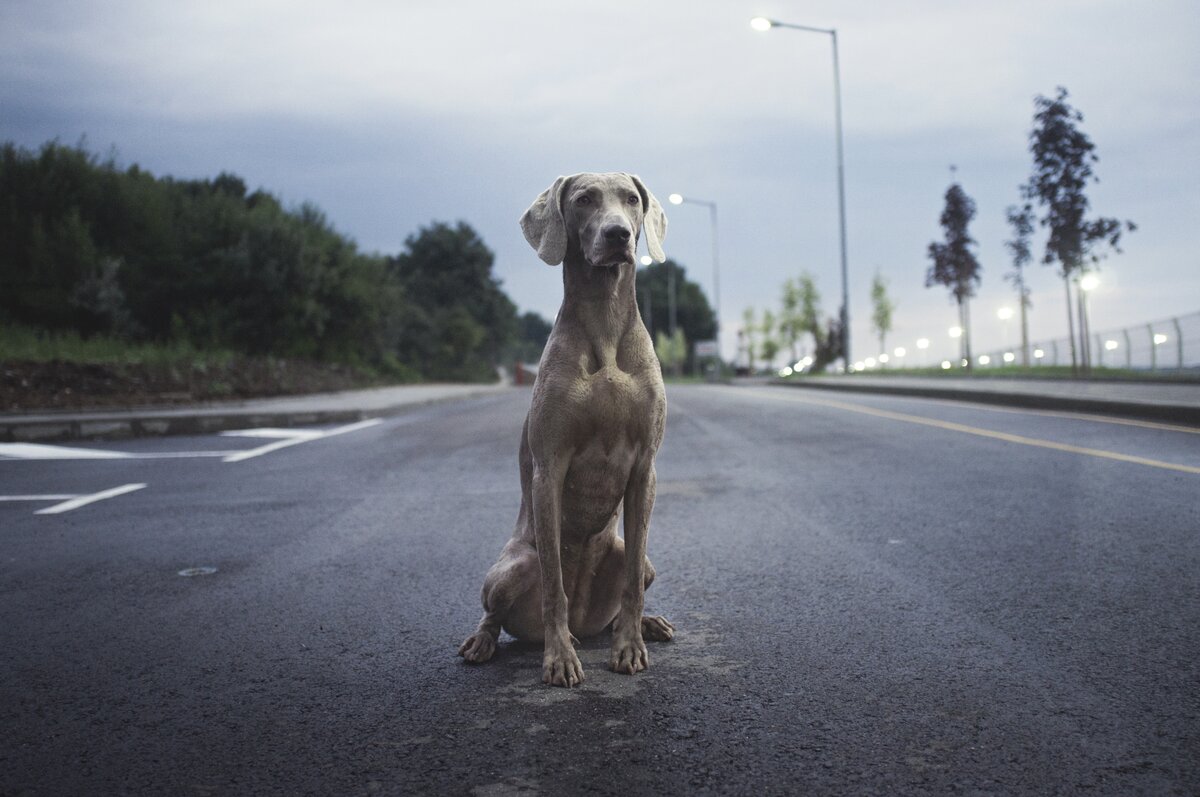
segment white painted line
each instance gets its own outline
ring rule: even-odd
[[[36,444],[0,444],[0,461],[39,460],[100,460],[109,459],[130,460],[223,457],[228,455],[229,451],[160,452],[156,453],[136,453]]]
[[[0,443],[0,461],[51,460],[141,460],[207,458],[222,458],[222,462],[238,462],[263,455],[290,446],[364,429],[381,423],[383,419],[373,418],[328,430],[263,428],[228,431],[220,433],[224,436],[267,439],[275,441],[256,448],[243,451],[194,451],[134,453],[99,449],[25,443]]]
[[[326,437],[339,435],[372,427],[384,422],[379,418],[372,418],[350,424],[327,431],[322,435]]]
[[[24,443],[6,443],[0,445],[0,456],[22,459],[121,459],[130,458],[131,455],[120,452],[92,449]]]
[[[280,439],[257,448],[231,454],[224,458],[222,462],[229,463],[240,462],[285,448],[303,443],[365,429],[382,423],[382,419],[374,418],[323,431],[300,429],[290,430],[295,433],[284,439]],[[278,433],[287,432],[288,430],[266,429],[257,429],[253,430],[241,430],[244,436],[276,437]],[[260,432],[268,432],[269,434],[256,434]]]
[[[327,434],[320,430],[277,428],[255,428],[253,429],[233,430],[221,432],[221,436],[252,437],[274,439],[288,439],[295,438],[318,439]]]
[[[98,501],[104,500],[143,489],[148,484],[142,483],[124,485],[88,495],[78,496],[46,508],[36,511],[35,514],[57,514],[67,512]]]
[[[79,496],[72,494],[65,495],[18,495],[6,496],[0,495],[0,502],[7,501],[11,502],[24,501],[42,502],[47,501],[60,501],[75,498]]]

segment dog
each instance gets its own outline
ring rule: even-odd
[[[637,176],[623,173],[562,176],[538,196],[519,221],[525,238],[547,265],[563,265],[564,299],[542,356],[520,442],[519,457],[522,497],[514,534],[485,578],[482,590],[484,613],[476,631],[462,643],[458,654],[471,664],[491,659],[501,627],[520,640],[544,642],[543,683],[570,688],[583,682],[584,672],[572,644],[612,627],[610,669],[633,675],[649,666],[645,641],[670,641],[676,629],[664,616],[643,616],[645,591],[656,576],[646,553],[648,527],[656,490],[655,457],[665,430],[666,400],[660,365],[637,306],[635,255],[641,229],[645,229],[649,254],[662,263],[667,220],[660,204]],[[623,539],[617,535],[618,517],[623,514]]]

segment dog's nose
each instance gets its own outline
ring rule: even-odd
[[[602,234],[606,241],[617,243],[621,243],[628,242],[631,234],[629,229],[625,226],[620,224],[610,224],[603,227]]]

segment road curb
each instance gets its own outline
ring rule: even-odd
[[[931,398],[1037,409],[1074,411],[1200,426],[1200,409],[1194,406],[1164,403],[1134,402],[987,390],[966,390],[933,386],[925,387],[841,383],[781,379],[771,381],[776,385],[819,390]]]
[[[0,442],[38,442],[76,440],[108,440],[141,437],[208,434],[236,429],[259,427],[290,427],[353,422],[370,418],[389,417],[432,405],[464,400],[497,393],[495,387],[477,391],[419,399],[371,409],[353,408],[298,411],[277,411],[258,409],[251,406],[222,409],[197,408],[192,411],[176,409],[48,413],[35,415],[0,417]]]

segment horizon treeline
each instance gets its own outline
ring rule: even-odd
[[[225,172],[213,179],[185,180],[155,176],[135,165],[123,169],[84,150],[50,141],[35,152],[5,142],[0,150],[0,321],[47,331],[110,336],[134,342],[186,343],[198,349],[230,350],[252,355],[302,358],[360,366],[390,377],[489,381],[501,359],[537,357],[550,324],[532,312],[521,316],[492,273],[494,255],[469,225],[434,222],[406,238],[405,250],[393,256],[363,253],[310,202],[290,210],[264,189],[250,192],[241,177]]]

